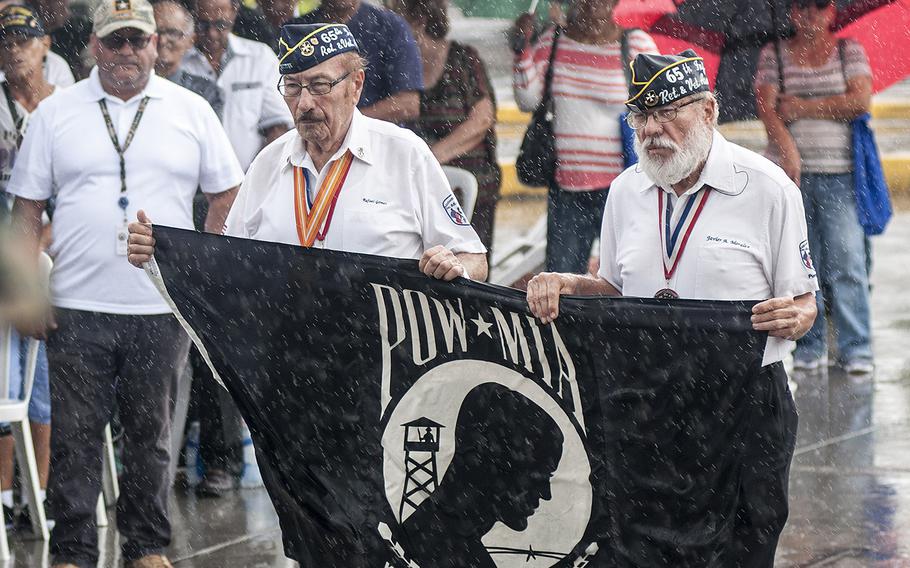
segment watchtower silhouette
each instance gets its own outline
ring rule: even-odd
[[[402,498],[399,510],[399,522],[403,521],[405,504],[416,510],[420,503],[414,500],[415,495],[422,492],[428,497],[438,488],[437,454],[439,450],[440,429],[446,427],[425,417],[401,425],[405,428],[404,440],[405,462],[405,478]]]

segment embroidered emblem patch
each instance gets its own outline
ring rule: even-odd
[[[131,4],[130,0],[116,0],[114,4],[114,12],[116,13],[127,12],[131,10]]]
[[[658,102],[658,98],[657,94],[653,91],[648,91],[644,96],[644,105],[651,107],[655,106]]]
[[[454,195],[449,195],[442,203],[444,209],[449,218],[457,225],[464,226],[470,225],[467,217]]]
[[[802,262],[805,268],[811,271],[815,270],[811,257],[809,247],[808,240],[805,240],[800,243],[799,247],[799,251]]]
[[[314,51],[314,46],[309,43],[304,43],[300,49],[302,55],[306,57],[313,55]]]

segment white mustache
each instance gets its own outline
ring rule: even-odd
[[[642,142],[642,147],[644,150],[659,149],[664,149],[678,151],[679,149],[678,145],[671,141],[653,137],[649,137]]]

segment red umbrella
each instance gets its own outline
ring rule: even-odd
[[[910,0],[897,0],[861,17],[852,23],[846,25],[838,33],[838,37],[848,37],[856,40],[863,45],[873,71],[873,91],[878,92],[886,88],[910,75],[910,20]]]

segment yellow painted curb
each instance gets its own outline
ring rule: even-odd
[[[910,154],[902,154],[900,155],[886,155],[882,157],[882,163],[887,182],[892,194],[897,195],[910,196]]]
[[[910,102],[906,101],[873,101],[872,108],[872,117],[878,119],[910,119]]]

